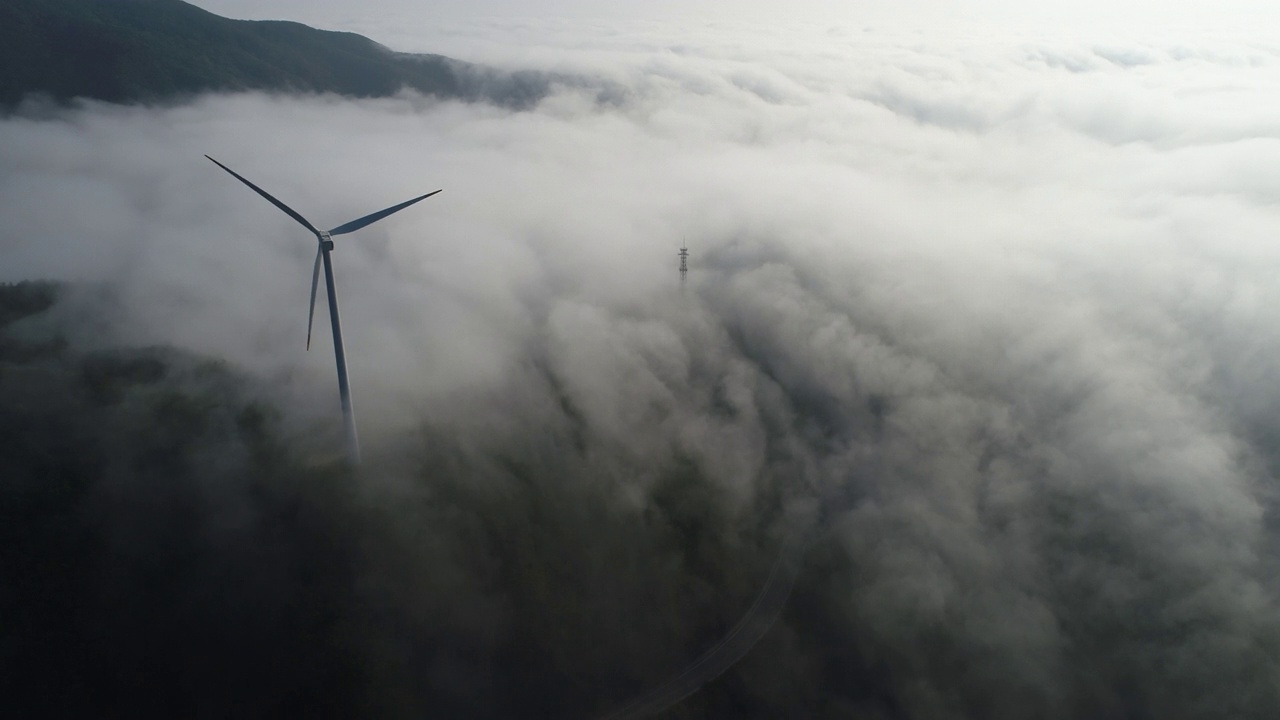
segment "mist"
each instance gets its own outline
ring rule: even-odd
[[[724,32],[620,23],[601,34],[554,24],[534,45],[500,46],[525,32],[495,20],[474,25],[480,61],[579,74],[527,112],[406,95],[380,100],[229,94],[160,110],[88,104],[60,111],[32,103],[0,123],[0,282],[45,278],[71,282],[58,303],[8,329],[26,343],[58,337],[89,354],[143,348],[180,357],[163,384],[208,398],[216,412],[178,463],[131,483],[131,452],[152,434],[143,418],[112,430],[103,473],[68,515],[25,515],[37,558],[71,527],[117,551],[92,554],[83,573],[32,561],[69,593],[78,620],[43,650],[47,668],[64,668],[108,716],[154,707],[172,713],[497,717],[600,717],[679,672],[739,621],[785,548],[796,547],[793,588],[757,645],[721,677],[667,711],[666,717],[994,718],[1270,717],[1280,705],[1276,476],[1280,453],[1280,322],[1275,321],[1280,142],[1280,59],[1274,46],[1163,33],[1082,41],[1074,36],[932,34],[833,26]],[[303,351],[312,240],[299,226],[201,157],[208,152],[325,228],[443,186],[445,192],[337,243],[334,256],[365,465],[351,478],[326,465],[340,423],[325,322]],[[159,643],[162,631],[186,638],[196,623],[236,625],[258,619],[228,639]],[[150,550],[177,536],[199,550],[163,563]],[[247,658],[280,658],[248,685],[233,670]],[[272,408],[249,435],[237,418],[259,405]],[[33,612],[36,594],[10,593],[11,612]],[[692,252],[686,284],[675,271],[682,240]],[[106,417],[144,418],[125,400]],[[173,526],[174,503],[199,522]],[[128,683],[101,674],[114,659]]]

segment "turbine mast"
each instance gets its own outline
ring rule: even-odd
[[[334,244],[329,233],[321,231],[320,236],[320,247],[323,261],[336,363],[341,406],[343,418],[345,442],[349,461],[354,466],[360,463],[360,451],[342,335],[339,309],[334,274],[330,254]]]

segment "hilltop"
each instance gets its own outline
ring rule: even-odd
[[[365,37],[351,33],[320,30],[295,22],[235,20],[219,16],[179,0],[6,0],[0,4],[0,108],[12,109],[26,97],[43,96],[62,102],[83,98],[122,104],[174,102],[205,92],[267,91],[272,92],[333,93],[351,97],[386,97],[408,88],[436,97],[487,101],[518,108],[533,104],[547,92],[551,78],[537,73],[507,73],[437,55],[397,53]]]

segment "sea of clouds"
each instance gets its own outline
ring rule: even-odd
[[[172,346],[227,361],[275,385],[285,411],[331,432],[338,421],[323,304],[316,343],[303,353],[305,302],[314,250],[307,233],[202,157],[208,152],[325,228],[442,186],[444,193],[338,242],[334,255],[371,503],[414,497],[404,523],[422,533],[409,558],[367,560],[371,575],[400,578],[386,605],[411,620],[386,633],[414,649],[367,652],[396,665],[387,714],[466,709],[477,717],[595,714],[675,673],[733,624],[764,581],[791,517],[818,527],[783,619],[710,695],[695,696],[672,712],[724,717],[1270,717],[1280,707],[1280,46],[1221,34],[788,24],[463,20],[423,32],[422,48],[509,68],[573,76],[527,112],[406,95],[388,99],[210,95],[175,108],[35,104],[0,122],[0,280],[64,279],[112,290],[109,308],[86,292],[68,316],[86,343]],[[682,288],[675,251],[687,242],[691,272]]]

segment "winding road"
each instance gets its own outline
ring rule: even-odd
[[[804,555],[815,534],[816,523],[798,523],[784,539],[777,558],[764,585],[752,605],[738,623],[715,645],[678,673],[656,688],[633,699],[599,720],[633,720],[654,715],[680,702],[723,673],[744,657],[775,623],[786,603],[800,572]]]

